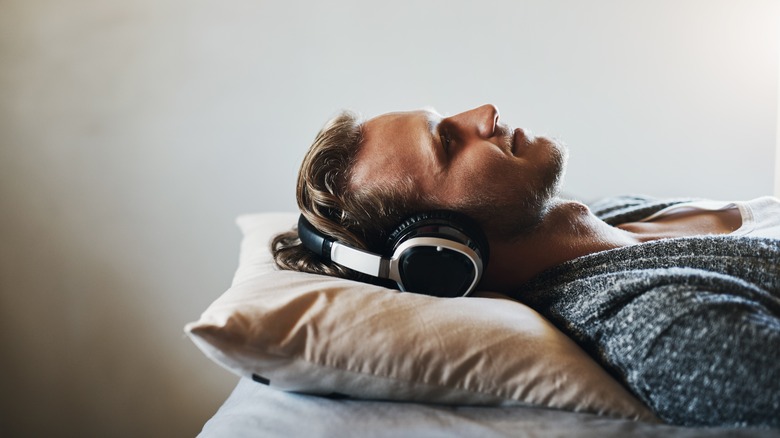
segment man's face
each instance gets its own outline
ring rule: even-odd
[[[488,234],[507,235],[516,234],[536,224],[540,218],[548,201],[556,194],[565,161],[565,148],[545,137],[531,137],[521,129],[513,129],[499,122],[498,109],[491,105],[485,105],[450,117],[443,117],[433,111],[425,110],[385,114],[369,120],[364,125],[364,141],[353,170],[352,187],[376,184],[393,184],[403,180],[412,182],[420,195],[430,203],[432,208],[444,208],[460,211],[470,215],[483,224]]]

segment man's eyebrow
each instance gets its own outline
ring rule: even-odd
[[[422,108],[420,108],[424,111],[432,113],[440,117],[442,117],[442,115],[432,106],[425,106]]]
[[[443,164],[443,150],[441,147],[440,142],[441,142],[438,128],[440,121],[440,116],[434,111],[429,111],[426,117],[427,121],[427,126],[430,139],[432,145],[431,150],[435,160],[438,164]]]
[[[439,136],[438,131],[438,126],[443,116],[437,112],[434,107],[428,106],[422,109],[423,112],[425,112],[429,132],[431,133],[432,138],[435,143]]]

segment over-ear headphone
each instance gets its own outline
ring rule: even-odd
[[[465,296],[472,292],[479,282],[488,262],[489,248],[487,239],[477,224],[467,216],[451,211],[435,211],[417,214],[404,220],[388,237],[386,257],[352,247],[329,237],[320,232],[301,214],[298,223],[298,234],[303,245],[321,257],[353,270],[376,277],[395,281],[401,290],[443,297]]]

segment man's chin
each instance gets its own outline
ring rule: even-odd
[[[566,170],[569,154],[568,147],[562,142],[553,138],[548,138],[550,146],[550,161],[548,165],[548,171],[541,191],[547,193],[543,193],[542,197],[548,200],[559,196],[560,194]]]

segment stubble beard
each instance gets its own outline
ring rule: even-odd
[[[568,150],[563,144],[555,140],[542,139],[547,142],[551,152],[549,162],[545,163],[543,171],[538,178],[528,184],[517,186],[513,196],[503,199],[499,199],[489,196],[476,201],[465,209],[467,213],[483,226],[485,233],[491,238],[506,240],[516,239],[532,233],[543,221],[559,194],[565,172]]]

